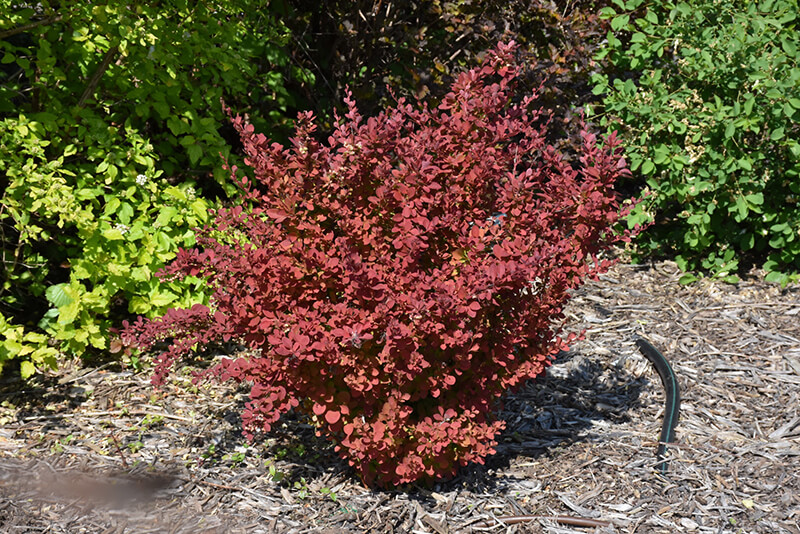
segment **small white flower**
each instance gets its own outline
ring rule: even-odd
[[[123,235],[130,230],[130,227],[126,225],[119,223],[115,225],[114,229],[119,231]]]
[[[194,200],[195,198],[196,192],[194,188],[190,186],[186,189],[186,194],[188,199],[190,200]]]
[[[143,174],[139,174],[136,178],[136,183],[141,186],[146,184],[148,180],[147,176]]]

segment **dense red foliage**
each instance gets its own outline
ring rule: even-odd
[[[244,205],[217,212],[216,225],[201,232],[198,249],[181,252],[166,274],[204,276],[214,289],[212,306],[170,311],[162,319],[126,325],[126,340],[148,349],[165,338],[172,345],[157,358],[156,382],[161,382],[175,360],[197,345],[233,339],[253,349],[249,355],[226,360],[203,374],[253,384],[243,420],[247,431],[268,430],[282,412],[294,407],[310,413],[366,482],[391,485],[453,474],[458,467],[493,453],[494,437],[504,424],[491,418],[496,401],[506,390],[542,373],[554,355],[568,343],[554,332],[570,290],[609,266],[594,255],[629,236],[610,231],[621,215],[612,184],[627,169],[612,135],[601,148],[593,135],[584,133],[580,168],[572,168],[543,140],[546,125],[535,108],[536,94],[516,104],[510,103],[511,86],[520,72],[510,43],[488,54],[482,66],[460,75],[438,108],[413,107],[401,99],[395,107],[365,121],[348,95],[348,111],[326,144],[314,140],[311,114],[303,115],[289,149],[270,142],[239,117],[235,118],[256,182],[235,177],[244,190]]]

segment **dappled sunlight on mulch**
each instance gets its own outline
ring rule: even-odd
[[[706,281],[683,287],[674,264],[666,262],[650,266],[621,265],[577,292],[567,311],[569,329],[586,329],[586,337],[561,356],[545,377],[527,384],[508,397],[500,414],[509,424],[487,465],[464,468],[456,479],[428,489],[411,486],[404,491],[373,491],[363,487],[304,418],[289,413],[275,431],[250,447],[241,436],[238,416],[245,394],[228,386],[206,385],[189,392],[189,374],[177,375],[162,392],[151,389],[146,371],[67,366],[58,374],[24,387],[9,383],[0,385],[0,526],[3,532],[130,533],[383,532],[455,533],[460,532],[718,532],[800,533],[800,353],[800,287],[782,288],[750,278],[735,286]],[[656,473],[655,450],[661,424],[664,392],[657,375],[633,344],[634,333],[646,337],[671,360],[681,385],[681,416],[666,478]],[[541,518],[505,526],[494,518],[523,515],[568,516],[610,521],[609,527],[577,528]]]

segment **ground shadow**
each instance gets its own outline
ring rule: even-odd
[[[565,445],[594,440],[597,435],[591,431],[594,421],[607,421],[611,423],[622,423],[629,419],[628,413],[641,405],[640,394],[649,381],[644,377],[635,377],[621,366],[608,364],[595,357],[578,352],[562,352],[545,376],[529,381],[506,397],[499,415],[506,423],[506,428],[497,438],[496,454],[486,459],[485,465],[471,465],[462,469],[456,478],[440,485],[443,491],[461,488],[477,491],[490,491],[497,488],[498,476],[488,476],[490,472],[506,469],[515,458],[522,457],[532,460],[555,453]]]
[[[506,428],[497,438],[497,454],[487,458],[485,465],[471,465],[461,469],[453,480],[435,484],[439,492],[458,489],[489,490],[504,482],[490,472],[506,469],[514,459],[520,456],[533,459],[550,454],[567,444],[593,440],[591,429],[594,421],[625,422],[629,411],[639,406],[640,393],[647,382],[646,378],[636,378],[622,367],[581,352],[562,352],[544,377],[529,381],[507,396],[498,414],[506,423]],[[255,444],[261,463],[278,461],[284,482],[290,484],[304,478],[310,481],[324,475],[349,478],[357,476],[349,465],[336,454],[331,442],[316,435],[315,429],[305,415],[292,411],[283,415],[270,432],[258,437]],[[0,396],[28,401],[18,415],[22,417],[50,413],[54,402],[64,408],[75,408],[86,398],[80,387],[51,380],[20,390],[19,382],[8,380],[0,384]],[[190,445],[211,451],[202,460],[206,467],[223,464],[245,441],[241,431],[241,412],[247,399],[245,386],[239,386],[239,401],[216,414],[217,420],[226,420],[212,435],[205,432],[195,434]],[[42,429],[51,432],[66,422],[53,413]],[[421,486],[411,485],[397,490],[425,499]],[[119,445],[124,450],[128,444],[123,436]]]
[[[490,472],[507,468],[512,460],[520,456],[532,459],[549,454],[567,444],[592,440],[596,437],[591,431],[594,421],[623,422],[628,419],[628,412],[638,408],[640,395],[648,380],[643,377],[637,378],[623,368],[579,352],[562,352],[545,376],[529,381],[505,398],[499,417],[506,421],[506,428],[498,437],[497,454],[487,458],[485,465],[471,465],[461,469],[455,479],[435,484],[433,489],[444,492],[458,488],[490,491],[497,483],[497,476],[489,476]],[[303,415],[292,412],[283,416],[273,431],[266,435],[273,443],[266,455],[288,451],[286,478],[290,480],[329,473],[355,478],[355,473],[333,450],[333,445],[328,441],[315,435],[314,428]],[[391,492],[400,491],[427,501],[426,488],[418,485],[410,485]]]

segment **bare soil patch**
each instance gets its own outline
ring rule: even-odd
[[[462,533],[477,532],[800,533],[800,287],[780,288],[753,278],[732,286],[705,280],[687,287],[679,286],[676,266],[668,262],[645,266],[621,265],[577,292],[567,311],[571,329],[586,329],[586,337],[550,368],[546,377],[530,382],[506,399],[501,415],[508,423],[495,455],[484,466],[465,467],[456,479],[430,488],[411,487],[399,492],[365,489],[304,420],[290,414],[264,441],[248,447],[239,430],[238,413],[245,395],[226,386],[202,386],[190,394],[188,374],[175,377],[162,393],[150,388],[148,372],[74,366],[23,389],[14,383],[0,384],[0,524],[1,532],[104,533],[200,533],[345,532]],[[657,375],[633,343],[634,334],[644,336],[669,358],[680,381],[682,404],[676,445],[669,447],[670,463],[666,477],[654,470],[664,393]],[[510,523],[497,518],[532,515],[591,519],[587,528],[543,518]]]

